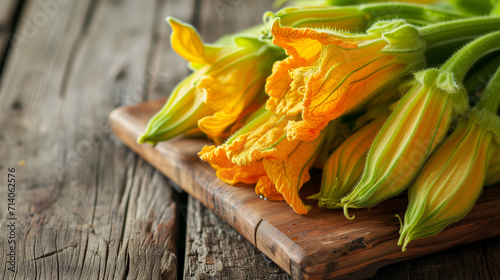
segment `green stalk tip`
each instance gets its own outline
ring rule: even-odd
[[[395,216],[397,218],[398,218],[400,224],[400,228],[399,233],[400,234],[402,233],[403,227],[404,226],[403,222],[401,218],[397,213]]]
[[[350,220],[354,220],[355,216],[356,215],[349,216],[348,209],[349,204],[350,200],[349,202],[345,203],[343,207],[344,216],[348,219]]]
[[[404,238],[404,242],[401,250],[403,251],[401,252],[405,252],[407,249],[408,244],[411,240],[409,236],[407,235],[405,239]]]
[[[142,133],[137,139],[137,143],[142,144],[146,143],[147,142],[147,138],[148,138],[146,133]]]
[[[305,198],[308,199],[319,199],[321,196],[321,191],[320,193],[314,194],[307,197]]]

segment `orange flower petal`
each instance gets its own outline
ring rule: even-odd
[[[280,118],[276,116],[271,115],[268,121],[252,131],[237,137],[231,144],[227,146],[227,154],[231,161],[238,165],[245,166],[251,165],[255,161],[259,161],[265,157],[272,156],[275,152],[275,145],[284,139],[286,133],[284,129],[287,123],[284,117]]]
[[[309,142],[301,141],[289,141],[286,139],[277,144],[274,157],[264,158],[263,162],[266,173],[290,206],[299,214],[306,214],[310,208],[304,204],[299,196],[299,190],[310,178],[309,170],[312,165],[326,133],[322,133],[322,136],[317,138],[313,141]]]
[[[302,63],[315,59],[320,52],[323,45],[330,45],[332,44],[340,46],[344,48],[356,48],[358,44],[347,42],[340,37],[334,36],[330,32],[325,32],[309,28],[301,28],[285,27],[281,26],[279,18],[274,21],[271,29],[271,33],[273,36],[273,43],[285,49],[286,53],[298,60],[302,60]]]
[[[267,109],[279,115],[293,116],[301,113],[302,109],[303,89],[303,84],[294,83],[294,77],[291,71],[301,66],[307,66],[303,63],[300,63],[289,56],[287,59],[275,63],[272,74],[267,78],[266,87],[266,92],[270,97],[265,105]],[[297,78],[296,81],[304,81]]]
[[[303,101],[304,105],[304,109],[302,115],[303,120],[296,122],[291,122],[287,127],[287,131],[289,139],[298,139],[310,141],[318,136],[320,132],[330,121],[339,117],[357,107],[367,100],[375,93],[380,91],[391,81],[396,77],[405,71],[407,65],[400,63],[391,55],[376,57],[360,69],[354,68],[359,61],[351,61],[347,63],[348,65],[341,64],[330,71],[335,73],[326,73],[326,76],[319,76],[311,77],[308,86],[308,90]],[[338,78],[330,77],[338,74]]]
[[[274,37],[273,42],[286,50],[290,57],[286,60],[276,64],[272,75],[268,78],[266,90],[270,98],[266,107],[277,114],[289,116],[301,113],[302,120],[290,122],[287,128],[287,137],[291,140],[311,141],[317,137],[322,129],[332,120],[372,99],[375,94],[385,89],[392,81],[407,73],[413,68],[418,68],[424,65],[421,41],[417,29],[403,21],[378,22],[364,34],[344,34],[332,31],[318,30],[307,28],[281,27],[278,19],[273,22],[271,31]]]
[[[226,150],[224,146],[214,147],[216,146],[205,146],[199,154],[200,158],[205,161],[209,162],[216,171],[217,177],[226,183],[233,185],[237,183],[254,184],[258,182],[259,178],[266,175],[263,165],[261,161],[255,162],[249,166],[238,166],[229,160],[225,152]]]
[[[269,178],[266,174],[265,176],[260,177],[257,183],[255,188],[255,192],[259,195],[260,195],[269,200],[271,200],[280,201],[285,200],[282,194],[278,192],[274,184]]]

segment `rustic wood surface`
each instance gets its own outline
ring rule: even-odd
[[[151,279],[212,278],[233,279],[240,276],[247,278],[289,279],[288,274],[276,265],[265,260],[260,251],[210,210],[194,200],[186,201],[185,195],[173,191],[171,182],[111,135],[107,115],[114,108],[164,96],[189,72],[185,62],[171,50],[168,40],[170,30],[163,20],[167,14],[191,23],[199,29],[204,40],[213,41],[221,35],[260,22],[262,11],[271,9],[271,0],[238,1],[224,0],[77,0],[1,0],[0,5],[0,56],[7,55],[0,78],[0,175],[6,182],[7,168],[16,167],[16,274],[7,270],[7,191],[5,187],[0,188],[0,263],[0,279]],[[374,279],[500,279],[500,238],[498,237],[380,268]],[[217,214],[221,214],[219,201],[212,201]]]
[[[195,199],[190,196],[188,210],[186,249],[186,257],[184,269],[184,279],[191,279],[271,279],[275,280],[282,279],[291,279],[289,275],[282,270],[262,253],[253,245],[221,219]]]
[[[6,57],[6,52],[8,45],[11,40],[12,35],[14,26],[17,21],[17,11],[22,1],[14,0],[2,0],[0,3],[0,72]]]
[[[6,214],[7,204],[7,190],[3,186],[0,191],[0,216],[2,232],[0,243],[0,279],[177,279],[177,263],[175,251],[176,204],[173,200],[173,193],[163,176],[125,147],[110,134],[108,119],[109,112],[118,106],[138,102],[147,98],[148,69],[158,53],[159,43],[158,27],[163,25],[166,1],[138,1],[134,0],[112,1],[80,1],[25,1],[14,41],[2,77],[2,86],[0,90],[0,135],[2,152],[1,173],[3,178],[7,179],[7,168],[15,167],[17,180],[16,199],[16,273],[7,270]],[[175,1],[181,10],[184,1]]]
[[[334,277],[341,279],[364,279],[374,276],[380,267],[412,258],[426,255],[460,245],[490,238],[500,236],[500,187],[486,189],[482,197],[468,216],[458,223],[432,238],[414,240],[404,254],[397,245],[398,233],[400,225],[394,214],[404,215],[408,199],[404,197],[389,200],[374,208],[351,210],[357,216],[353,221],[347,220],[341,211],[334,211],[315,207],[306,215],[301,216],[294,213],[286,203],[265,201],[257,196],[251,186],[230,186],[220,181],[208,164],[201,162],[196,155],[202,146],[210,143],[205,140],[180,137],[160,143],[155,146],[137,144],[136,139],[144,129],[152,114],[160,109],[165,100],[156,100],[117,109],[111,115],[113,132],[127,145],[179,185],[191,195],[217,214],[294,278],[320,279]],[[313,193],[319,185],[320,172],[316,172],[300,194],[304,197]],[[482,269],[476,266],[479,276],[488,276],[496,271],[497,263],[490,273],[487,263]],[[210,246],[211,241],[206,241],[204,245]],[[495,263],[495,259],[488,261]],[[186,252],[192,251],[190,247]]]

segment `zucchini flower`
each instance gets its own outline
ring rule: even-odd
[[[378,94],[382,94],[401,77],[413,70],[421,69],[425,64],[424,53],[424,42],[420,38],[418,29],[400,20],[376,22],[365,34],[348,34],[320,29],[283,27],[277,18],[272,25],[273,43],[285,49],[289,57],[283,61],[275,63],[272,74],[267,80],[266,91],[269,96],[266,107],[278,115],[290,117],[300,115],[301,119],[290,121],[286,127],[287,137],[291,140],[299,140],[310,141],[315,139],[329,122],[365,103]]]
[[[256,182],[256,192],[264,197],[275,200],[285,199],[288,204],[299,214],[306,214],[309,208],[303,203],[299,196],[299,190],[310,178],[309,171],[327,133],[327,129],[314,141],[308,142],[297,140],[287,140],[284,129],[289,121],[286,117],[276,115],[266,110],[259,110],[250,120],[248,124],[243,127],[238,131],[223,144],[218,146],[205,146],[199,154],[201,159],[210,163],[217,171],[217,176],[222,180],[231,184],[237,182],[252,183]],[[243,178],[250,178],[244,182]]]
[[[480,110],[472,109],[469,118],[461,123],[445,142],[440,146],[429,160],[416,181],[409,189],[409,204],[406,211],[398,245],[402,245],[402,251],[406,251],[409,241],[434,235],[443,230],[446,226],[459,220],[468,213],[481,193],[485,177],[485,173],[492,150],[497,147],[500,139],[500,120],[497,115],[485,109]]]
[[[500,183],[500,150],[497,149],[492,151],[492,155],[489,164],[487,168],[486,178],[484,184],[487,186],[491,186]]]
[[[188,61],[194,72],[178,85],[171,94],[164,107],[150,120],[145,131],[138,139],[139,143],[147,142],[153,144],[176,136],[198,128],[214,141],[219,142],[231,133],[231,127],[240,120],[242,120],[251,113],[250,108],[256,109],[267,100],[264,89],[266,77],[270,74],[273,62],[283,57],[283,51],[270,43],[250,37],[235,36],[231,45],[211,45],[203,43],[193,27],[170,18],[168,20],[173,30],[171,38],[172,47],[177,53]]]
[[[364,171],[359,182],[350,194],[341,200],[344,205],[344,214],[351,219],[347,212],[348,208],[362,208],[374,206],[382,201],[398,194],[405,190],[417,175],[430,155],[445,137],[453,118],[466,112],[468,108],[468,100],[462,81],[466,73],[478,59],[487,53],[500,48],[500,32],[494,32],[483,36],[467,44],[451,57],[440,69],[429,69],[416,73],[413,81],[414,85],[399,102],[397,106],[375,139],[369,151]]]
[[[366,122],[366,119],[372,119],[366,124],[342,143],[329,157],[323,169],[321,188],[318,194],[308,197],[308,199],[319,199],[318,205],[321,207],[332,208],[339,208],[341,198],[350,192],[357,182],[363,171],[365,164],[367,153],[376,135],[388,117],[388,111],[387,106],[380,106],[368,111],[366,115],[359,119],[356,126],[361,122]]]
[[[415,74],[414,85],[398,104],[387,121],[380,130],[369,151],[363,173],[359,182],[350,194],[342,199],[347,218],[347,209],[351,207],[355,208],[370,207],[403,191],[410,183],[430,154],[443,139],[447,132],[454,115],[463,114],[468,107],[467,95],[461,86],[453,86],[457,83],[450,83],[447,79],[451,78],[448,73],[435,69],[429,69]]]
[[[486,87],[485,91],[475,108],[471,109],[468,118],[460,122],[456,129],[450,136],[436,151],[431,157],[415,182],[409,189],[409,203],[402,226],[398,243],[404,252],[410,241],[434,235],[443,230],[446,226],[459,220],[469,212],[482,191],[487,169],[492,155],[499,147],[500,141],[500,117],[496,114],[500,103],[499,87],[500,77],[500,68],[498,68]],[[494,39],[491,44],[498,44]],[[469,55],[475,53],[473,48]]]

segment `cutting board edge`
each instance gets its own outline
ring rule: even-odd
[[[263,243],[258,241],[258,237],[264,225],[268,224],[271,230],[277,232],[281,231],[266,221],[265,217],[258,217],[249,223],[254,226],[252,233],[248,230],[235,223],[224,209],[220,207],[220,202],[215,202],[215,195],[210,194],[208,190],[201,187],[202,182],[197,182],[191,178],[183,178],[179,175],[173,173],[164,166],[159,165],[154,158],[165,161],[160,157],[165,156],[165,151],[158,147],[154,148],[150,146],[137,144],[135,140],[141,129],[136,128],[131,131],[124,128],[128,117],[133,116],[132,111],[146,102],[131,106],[125,106],[115,109],[110,115],[110,120],[112,129],[116,136],[125,143],[125,145],[137,153],[147,161],[176,183],[183,189],[221,217],[227,222],[248,240],[272,259],[283,269],[288,273],[294,277],[306,279],[320,279],[325,277],[334,276],[338,279],[358,276],[364,278],[373,276],[379,268],[392,263],[440,251],[460,245],[470,243],[500,235],[500,231],[487,233],[467,235],[452,243],[448,243],[443,246],[436,246],[436,244],[426,245],[423,250],[418,253],[408,254],[403,257],[394,257],[387,259],[382,259],[376,262],[371,263],[363,269],[341,275],[334,272],[325,272],[321,270],[324,268],[307,267],[303,267],[304,262],[308,262],[309,255],[299,246],[284,234],[285,239],[280,242],[273,240],[274,244],[262,246]],[[276,256],[272,254],[270,249],[272,246],[280,248],[288,257],[278,260]],[[221,185],[225,185],[216,178],[215,174],[212,170],[209,181]],[[466,223],[458,226],[465,227],[473,225],[470,220]],[[192,187],[199,184],[200,193]],[[204,196],[211,195],[211,199],[204,198]],[[500,225],[500,218],[498,217],[496,223]],[[413,244],[417,244],[421,241],[417,240]],[[292,250],[288,245],[293,244]],[[192,185],[191,189],[185,185]],[[245,205],[238,205],[236,206],[242,207]],[[238,188],[230,187],[235,190]],[[147,103],[155,103],[150,101]]]
[[[211,203],[206,203],[215,199],[204,199],[203,195],[209,195],[208,190],[201,188],[202,192],[198,192],[193,188],[188,188],[185,186],[190,185],[193,187],[201,184],[193,184],[197,181],[194,179],[191,185],[179,176],[180,175],[171,174],[172,172],[165,170],[165,166],[160,166],[153,158],[150,152],[155,151],[161,154],[165,154],[163,150],[144,144],[139,144],[135,141],[137,134],[132,133],[124,128],[124,124],[127,120],[127,115],[130,115],[130,110],[138,105],[133,106],[124,106],[114,109],[109,116],[111,127],[114,134],[129,148],[135,152],[166,176],[181,187],[185,191],[203,204],[217,215],[223,219],[240,233],[244,237],[261,251],[265,251],[256,244],[256,236],[261,222],[265,220],[265,217],[260,217],[258,222],[251,221],[250,224],[255,224],[252,235],[249,235],[249,232],[234,224],[234,220],[229,218],[223,210],[223,207],[217,207],[215,202]],[[276,263],[289,274],[291,273],[289,265],[280,265],[281,262],[273,260]],[[213,171],[215,180],[218,180]],[[274,228],[275,232],[279,232],[279,230]],[[220,184],[224,184],[222,181]]]

